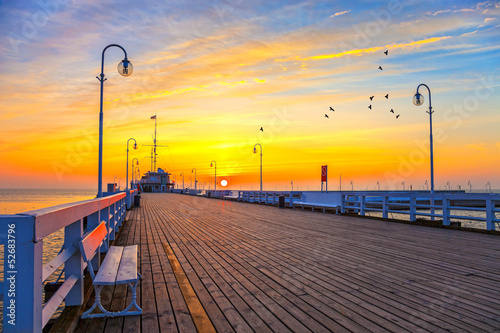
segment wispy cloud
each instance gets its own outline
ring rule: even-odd
[[[351,12],[351,10],[347,10],[345,11],[337,12],[334,14],[329,17],[332,18],[343,15],[347,14]]]
[[[434,16],[441,14],[447,13],[452,11],[450,10],[439,10],[441,11],[437,11],[431,14]]]
[[[407,43],[394,44],[383,46],[372,47],[370,48],[354,49],[342,52],[330,54],[326,54],[304,57],[294,56],[282,59],[276,59],[275,62],[303,61],[312,60],[321,60],[344,57],[344,56],[351,55],[360,56],[364,54],[369,54],[378,52],[387,49],[395,49],[399,48],[404,49],[411,49],[425,44],[434,43],[451,38],[451,36],[443,36],[441,37],[433,37],[421,40],[411,42]]]

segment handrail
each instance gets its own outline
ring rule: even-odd
[[[373,211],[382,212],[382,218],[388,218],[389,213],[405,214],[409,216],[409,222],[415,222],[419,216],[427,216],[433,219],[438,218],[442,219],[443,225],[447,226],[451,225],[451,219],[468,220],[486,222],[486,230],[495,230],[495,224],[500,222],[500,219],[496,218],[496,213],[500,211],[496,206],[500,204],[500,194],[466,193],[434,193],[434,194],[418,192],[413,193],[409,192],[372,192],[350,191],[341,193],[341,211],[344,213],[349,210],[364,216],[366,212]],[[450,210],[461,211],[485,212],[486,217],[478,217],[463,215],[452,214]],[[479,203],[481,207],[467,207],[459,204],[466,201],[471,201]],[[430,210],[430,212],[424,212],[421,210]]]
[[[103,197],[29,211],[13,215],[0,215],[0,244],[4,244],[4,281],[0,283],[0,294],[4,299],[3,316],[3,332],[16,332],[23,331],[40,332],[64,299],[67,306],[82,305],[83,301],[83,288],[84,266],[80,252],[74,245],[84,236],[87,230],[91,230],[103,221],[107,224],[107,228],[112,231],[103,243],[103,253],[108,248],[109,242],[114,239],[125,217],[126,210],[131,207],[132,199],[137,190],[132,190]],[[46,265],[42,265],[43,241],[46,237],[64,228],[64,244],[59,254]],[[63,264],[66,280],[53,296],[43,305],[42,296],[43,283]],[[88,223],[84,231],[84,219]]]

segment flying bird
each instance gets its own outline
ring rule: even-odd
[[[367,108],[372,109],[372,105],[368,105],[370,106]]]
[[[379,65],[378,69],[382,70],[384,69],[380,66]]]
[[[331,107],[330,107],[330,111],[336,111]]]
[[[398,119],[400,115],[399,113],[396,117],[396,119]]]
[[[263,133],[263,127],[262,127],[260,129]]]
[[[394,113],[394,110],[392,109],[389,111],[392,113]]]
[[[388,99],[389,95],[388,93],[387,95],[386,93],[385,98]]]
[[[326,118],[330,118],[329,117],[326,113],[325,116]]]
[[[387,49],[384,53],[387,57],[388,54],[388,51]]]
[[[375,96],[368,97],[370,98],[370,101],[372,101],[374,97]]]

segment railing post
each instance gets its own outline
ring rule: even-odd
[[[84,281],[83,270],[84,266],[80,251],[76,251],[65,263],[64,272],[66,278],[72,275],[78,276],[78,280],[71,290],[65,298],[65,305],[70,306],[83,305]],[[79,220],[67,226],[64,230],[65,234],[64,239],[64,248],[69,249],[72,247],[78,248],[78,243],[81,239],[83,235],[83,220]]]
[[[293,200],[293,192],[290,192],[290,195],[289,204],[292,209],[294,209]]]
[[[388,218],[388,196],[386,195],[384,195],[383,200],[383,206],[382,217],[386,219]]]
[[[127,210],[131,209],[131,199],[129,199],[133,196],[130,195],[130,190],[129,192],[127,189],[126,194]]]
[[[340,196],[341,214],[344,214],[345,212],[345,198],[344,194],[341,193]]]
[[[4,271],[3,320],[3,332],[42,332],[42,256],[43,240],[35,240],[35,217],[17,215],[2,219],[0,233],[5,235],[4,256]]]
[[[495,224],[493,221],[493,219],[495,215],[493,211],[493,210],[495,207],[492,200],[490,199],[486,199],[486,226],[487,230],[495,230]]]
[[[411,196],[410,199],[410,222],[415,222],[416,220],[416,198],[413,196]]]
[[[448,226],[450,225],[449,210],[449,199],[445,197],[443,197],[442,200],[442,213],[443,225]]]
[[[365,216],[365,196],[363,195],[361,195],[359,200],[360,210],[360,214],[361,216]]]

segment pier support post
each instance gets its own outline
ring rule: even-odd
[[[4,249],[3,314],[3,332],[42,332],[42,254],[43,240],[34,240],[35,222],[35,217],[17,215],[2,220],[1,232],[6,238]]]
[[[382,217],[386,219],[388,218],[388,198],[389,197],[385,196],[383,198],[383,206]]]
[[[78,276],[78,280],[72,288],[65,298],[65,305],[70,306],[83,305],[84,282],[83,275],[83,262],[80,251],[76,251],[65,263],[64,272],[66,278],[72,275]],[[78,241],[80,241],[83,235],[83,220],[81,219],[71,224],[64,229],[65,234],[64,239],[64,246],[67,250],[74,246],[78,246]]]
[[[341,192],[340,197],[340,202],[341,210],[341,214],[344,214],[345,212],[345,197]]]
[[[443,225],[448,226],[450,225],[450,221],[449,214],[450,213],[449,206],[450,202],[448,198],[443,197],[442,200],[442,211]]]
[[[493,210],[495,206],[492,201],[491,199],[487,199],[486,202],[486,218],[487,230],[495,230],[495,223],[493,222],[493,218],[495,215],[493,211]]]
[[[365,196],[363,195],[362,194],[359,198],[360,216],[365,216]]]
[[[410,199],[410,222],[415,222],[416,220],[416,198],[413,196],[411,196]]]

